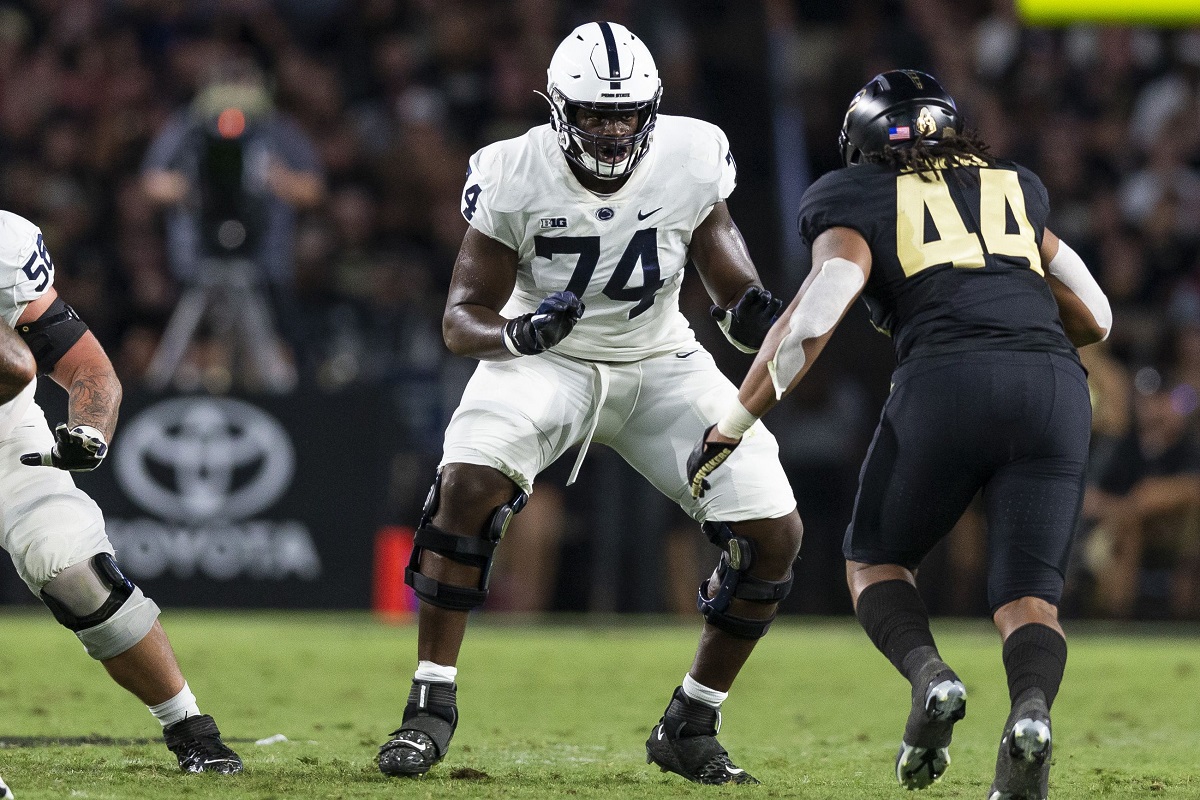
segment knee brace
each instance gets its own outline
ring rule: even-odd
[[[488,585],[494,552],[515,514],[523,508],[529,496],[519,490],[509,502],[497,507],[487,521],[479,538],[457,535],[433,526],[432,519],[438,510],[442,472],[439,468],[423,509],[420,523],[415,535],[409,564],[405,571],[405,581],[423,602],[451,610],[468,611],[483,605],[488,595]],[[420,572],[421,554],[427,550],[461,564],[477,567],[481,573],[477,587],[464,587],[443,583]]]
[[[94,659],[103,661],[121,654],[135,645],[148,633],[159,615],[159,608],[121,573],[110,553],[100,553],[88,560],[64,569],[43,587],[40,597],[60,624],[74,632]]]
[[[747,639],[758,639],[765,635],[776,614],[762,620],[752,619],[730,615],[728,611],[734,598],[762,604],[776,604],[789,594],[794,579],[791,569],[783,580],[771,581],[755,577],[749,574],[754,562],[754,545],[750,539],[736,535],[725,522],[704,522],[702,528],[708,539],[723,550],[716,572],[717,587],[712,597],[708,596],[713,577],[706,579],[699,588],[697,607],[709,624],[735,637]]]

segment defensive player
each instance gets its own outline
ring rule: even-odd
[[[105,351],[77,314],[59,297],[53,285],[54,266],[39,228],[23,218],[0,210],[0,308],[5,324],[0,326],[0,546],[9,553],[19,575],[62,625],[75,632],[90,656],[101,662],[115,681],[143,701],[163,726],[165,742],[186,772],[240,773],[242,762],[222,741],[213,717],[201,714],[158,619],[159,608],[118,570],[99,507],[76,486],[66,471],[83,472],[97,468],[105,457],[117,419],[122,390]],[[68,421],[51,433],[45,416],[34,400],[37,373],[48,375],[69,392]]]
[[[697,447],[688,467],[694,494],[721,489],[725,477],[711,472],[740,451],[741,434],[800,381],[855,298],[864,296],[875,325],[893,337],[898,364],[890,394],[861,472],[854,512],[845,540],[848,582],[859,620],[873,642],[912,684],[912,708],[896,763],[896,778],[906,788],[923,788],[938,778],[948,765],[952,726],[965,712],[966,692],[956,673],[940,659],[913,576],[920,561],[957,521],[977,491],[983,490],[988,522],[989,602],[1001,636],[1011,704],[1001,741],[990,800],[1041,800],[1046,797],[1051,748],[1050,710],[1062,679],[1067,649],[1057,615],[1072,534],[1079,514],[1091,415],[1086,379],[1075,348],[1105,338],[1111,323],[1110,305],[1078,256],[1045,227],[1049,201],[1042,182],[1026,168],[988,156],[986,145],[964,133],[954,100],[927,74],[908,70],[881,73],[854,97],[839,137],[845,166],[810,186],[800,206],[800,233],[812,249],[813,270],[766,340],[735,402]]]
[[[725,554],[697,600],[706,621],[695,659],[647,742],[648,760],[698,783],[754,782],[716,740],[720,708],[738,672],[790,589],[802,528],[774,439],[762,425],[754,427],[730,467],[731,479],[724,489],[698,501],[689,494],[685,468],[691,445],[737,394],[698,342],[678,307],[679,286],[690,258],[718,306],[713,311],[728,339],[745,352],[758,348],[782,304],[765,291],[724,201],[735,186],[735,165],[723,132],[699,120],[657,115],[662,86],[651,55],[643,42],[619,24],[600,22],[581,25],[560,44],[547,71],[552,123],[486,147],[472,156],[461,207],[469,225],[456,263],[444,318],[444,336],[451,351],[481,360],[446,431],[443,459],[419,526],[406,579],[420,597],[417,669],[401,726],[381,749],[379,767],[389,775],[421,775],[444,756],[458,721],[455,666],[470,610],[485,602],[491,557],[512,515],[524,505],[537,474],[576,443],[581,445],[572,480],[592,440],[607,444],[695,518]]]

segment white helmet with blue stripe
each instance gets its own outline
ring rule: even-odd
[[[548,93],[552,108],[551,123],[557,133],[560,146],[569,160],[600,179],[611,180],[628,176],[646,154],[651,140],[661,96],[661,82],[652,55],[642,40],[618,23],[592,22],[577,27],[556,49],[548,70]],[[626,136],[607,136],[586,132],[575,124],[575,112],[579,107],[603,112],[624,111],[637,113],[637,124],[633,133]],[[616,155],[613,159],[599,158],[600,147]]]

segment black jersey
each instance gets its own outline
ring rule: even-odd
[[[876,328],[892,336],[898,363],[915,356],[982,350],[1052,351],[1078,357],[1063,330],[1054,298],[1042,272],[1039,250],[1048,211],[1047,191],[1038,177],[1028,169],[1007,160],[988,165],[979,163],[919,174],[873,164],[857,165],[827,173],[808,189],[801,202],[799,221],[801,238],[810,245],[826,229],[838,226],[857,230],[869,243],[873,264],[863,295]]]

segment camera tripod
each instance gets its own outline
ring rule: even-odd
[[[246,368],[245,386],[270,393],[284,393],[294,388],[296,381],[295,368],[279,342],[269,302],[256,276],[259,268],[253,261],[242,258],[207,258],[202,260],[196,282],[187,287],[174,310],[147,371],[146,383],[154,391],[167,390],[176,376],[188,349],[206,318],[211,323],[213,336],[229,348],[235,362]]]

